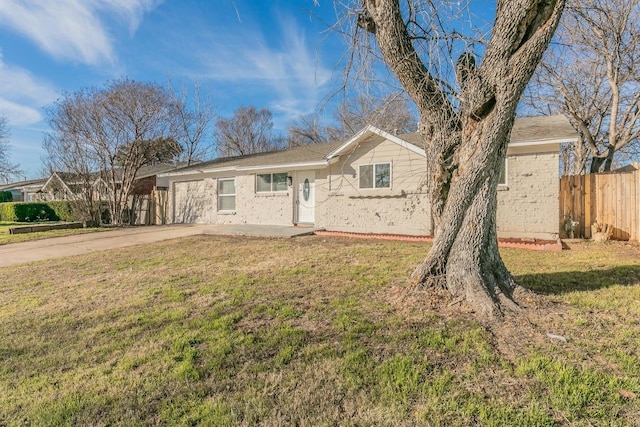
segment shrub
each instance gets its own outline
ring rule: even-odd
[[[0,191],[0,203],[8,202],[12,202],[13,200],[13,196],[11,191]]]
[[[24,222],[41,221],[75,221],[78,217],[75,207],[75,203],[70,201],[54,201],[50,202],[26,202],[4,203],[0,204],[0,221]]]
[[[81,219],[81,215],[78,209],[77,203],[72,201],[51,201],[45,203],[52,208],[59,220],[67,222],[80,221]]]

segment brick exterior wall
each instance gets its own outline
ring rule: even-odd
[[[432,235],[431,212],[427,196],[421,187],[425,179],[425,157],[375,135],[362,143],[350,153],[343,154],[338,162],[315,172],[315,226],[338,232],[414,235],[423,236]],[[283,171],[294,177],[294,185],[280,193],[255,193],[255,173],[244,173],[236,176],[236,210],[232,212],[217,212],[217,179],[234,177],[230,173],[220,174],[211,173],[163,178],[157,184],[169,187],[168,218],[170,222],[186,222],[221,224],[255,224],[292,225],[295,220],[295,192],[298,185],[295,171]],[[498,189],[497,228],[499,237],[558,239],[558,199],[559,195],[558,174],[558,151],[535,152],[533,147],[509,148],[506,168],[507,184]],[[359,189],[359,165],[391,162],[391,188]],[[184,215],[184,206],[198,215]]]
[[[557,152],[523,153],[521,148],[519,152],[513,149],[507,158],[507,185],[500,188],[498,192],[497,225],[498,236],[503,237],[553,239],[557,239],[559,231],[559,158]]]
[[[431,213],[427,197],[422,188],[426,173],[424,157],[378,136],[371,138],[348,154],[344,154],[339,161],[323,171],[319,171],[316,176],[317,192],[316,225],[334,231],[365,233],[390,233],[410,235],[431,235]],[[359,173],[360,165],[383,163],[391,163],[391,188],[359,189]]]

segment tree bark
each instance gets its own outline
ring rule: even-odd
[[[446,288],[451,295],[470,304],[481,318],[489,319],[518,308],[512,297],[517,286],[498,253],[496,226],[497,189],[500,166],[504,160],[518,101],[550,40],[557,26],[565,0],[532,0],[498,1],[494,26],[482,63],[478,68],[467,52],[458,61],[459,102],[453,101],[432,74],[416,51],[404,20],[398,0],[363,0],[364,12],[359,18],[360,27],[374,34],[383,57],[417,105],[421,118],[421,131],[428,159],[427,176],[435,229],[434,242],[424,262],[417,267],[410,279],[410,289],[440,287]]]

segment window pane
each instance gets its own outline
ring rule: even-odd
[[[505,161],[501,163],[500,168],[499,175],[499,179],[498,184],[506,184],[506,158]]]
[[[271,191],[271,174],[259,174],[261,175],[257,175],[256,188],[257,192],[267,192]]]
[[[287,191],[287,173],[279,173],[277,174],[273,174],[273,191]]]
[[[386,188],[390,187],[390,166],[389,162],[384,164],[379,164],[375,165],[375,188]]]
[[[235,180],[231,179],[225,179],[223,180],[219,179],[218,182],[218,193],[221,194],[235,194]]]
[[[221,195],[220,197],[219,195],[218,209],[222,211],[231,211],[235,210],[235,196],[226,196]]]
[[[359,167],[359,188],[373,188],[373,165],[363,165]]]

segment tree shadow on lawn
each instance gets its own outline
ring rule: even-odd
[[[559,295],[572,292],[585,291],[592,291],[618,285],[621,286],[627,286],[640,285],[640,266],[636,265],[614,267],[609,269],[585,271],[575,271],[548,273],[517,275],[513,275],[516,282],[528,289],[540,294],[549,295]]]

